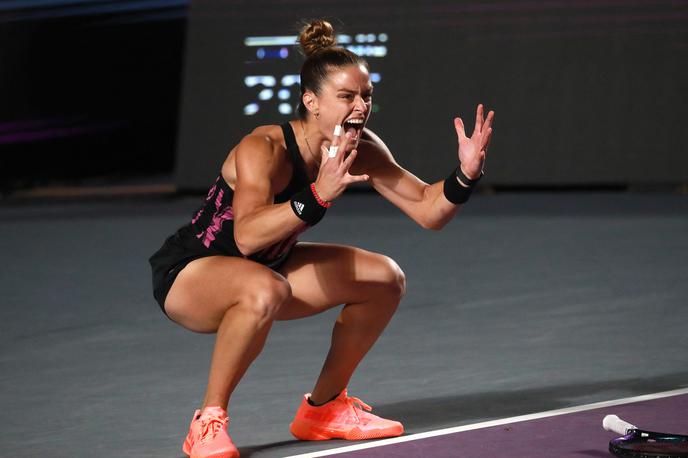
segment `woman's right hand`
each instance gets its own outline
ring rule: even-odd
[[[335,136],[331,146],[337,148],[337,151],[333,158],[329,156],[329,148],[325,143],[321,147],[321,162],[318,176],[315,182],[316,191],[318,195],[322,200],[330,202],[340,196],[349,184],[357,182],[367,181],[370,177],[366,174],[360,175],[353,175],[349,174],[349,170],[357,155],[357,149],[352,150],[349,155],[345,157],[345,153],[350,145],[351,139],[351,135],[347,133],[343,135]]]

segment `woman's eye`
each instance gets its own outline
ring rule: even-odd
[[[342,94],[338,96],[341,98],[349,101],[353,101],[354,100],[356,96],[353,94]],[[363,95],[361,98],[363,99],[364,103],[368,103],[372,101],[372,95]]]

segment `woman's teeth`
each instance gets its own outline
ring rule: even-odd
[[[350,133],[352,137],[357,137],[358,132],[362,127],[364,123],[364,119],[349,119],[344,124],[345,131]]]

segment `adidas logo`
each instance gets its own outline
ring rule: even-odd
[[[301,215],[305,206],[303,203],[296,201],[294,201],[294,204],[296,208],[298,214]]]

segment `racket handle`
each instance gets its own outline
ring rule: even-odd
[[[608,431],[611,431],[620,435],[624,435],[628,434],[632,430],[638,429],[637,427],[621,419],[615,415],[606,415],[603,420],[603,428]]]

